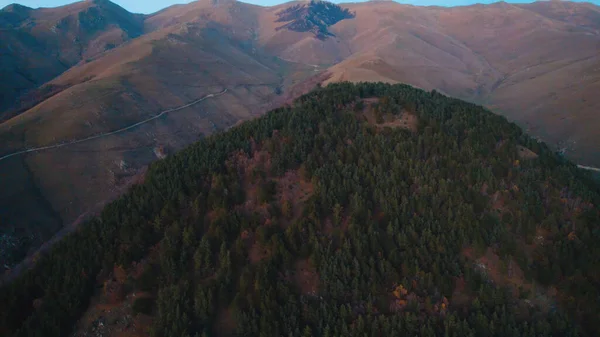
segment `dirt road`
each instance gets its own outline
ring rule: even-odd
[[[221,92],[207,95],[199,99],[185,105],[179,107],[166,110],[161,112],[155,116],[117,130],[73,141],[52,145],[24,150],[16,152],[0,157],[0,161],[15,156],[23,154],[59,148],[81,143],[102,138],[120,133],[131,129],[156,119],[168,113],[181,110],[199,103],[207,99],[219,96],[226,93],[228,89],[226,88]]]
[[[600,168],[593,167],[581,165],[577,165],[578,167],[579,168],[587,170],[595,171],[596,172],[600,172]]]

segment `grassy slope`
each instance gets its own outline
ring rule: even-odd
[[[341,80],[358,81],[382,81],[390,83],[408,83],[428,90],[435,89],[453,96],[483,104],[519,123],[554,146],[568,147],[569,156],[576,161],[598,164],[600,159],[594,147],[600,140],[596,131],[598,120],[594,113],[599,105],[594,93],[599,90],[598,21],[593,19],[600,15],[598,7],[585,4],[559,4],[541,3],[519,6],[507,4],[481,5],[452,8],[403,6],[394,2],[347,4],[348,8],[358,14],[355,19],[342,21],[330,29],[338,37],[329,42],[329,46],[343,45],[350,54],[330,69],[333,74],[329,83]],[[311,47],[295,51],[295,60],[311,59]]]
[[[132,14],[115,4],[108,1],[81,1],[69,5],[53,8],[32,9],[22,6],[9,6],[0,12],[0,25],[2,37],[0,45],[2,51],[2,64],[0,70],[3,80],[1,88],[3,95],[0,101],[1,120],[5,120],[8,115],[13,115],[40,100],[40,93],[37,93],[37,88],[81,61],[92,59],[105,51],[119,46],[125,42],[143,33],[143,16],[136,14]]]
[[[33,108],[0,125],[3,154],[27,147],[35,147],[83,138],[117,129],[155,115],[161,111],[183,105],[210,93],[217,93],[225,88],[229,90],[226,95],[206,101],[120,135],[62,149],[27,155],[26,166],[38,183],[35,189],[26,189],[25,194],[35,195],[38,189],[64,222],[69,224],[83,213],[94,209],[99,204],[118,195],[120,189],[145,165],[156,159],[155,148],[162,147],[171,153],[207,134],[230,127],[239,121],[250,119],[282,99],[298,83],[315,74],[312,67],[290,63],[269,56],[255,46],[239,43],[240,37],[228,30],[228,26],[221,26],[195,13],[200,17],[195,25],[171,25],[107,53],[103,57],[71,69],[48,84],[67,88]],[[24,175],[15,170],[4,194],[2,208],[7,216],[5,223],[16,226],[34,228],[56,228],[45,221],[36,221],[8,212],[22,202],[16,195],[21,195],[28,184]],[[199,10],[222,16],[223,25],[234,21],[241,13],[230,13],[229,7],[216,10],[204,8],[205,3],[198,3]],[[0,164],[0,172],[10,172],[22,158],[12,158]],[[50,216],[46,209],[31,203],[30,213],[42,216]],[[254,7],[241,4],[232,8],[245,9],[242,17],[251,17]]]

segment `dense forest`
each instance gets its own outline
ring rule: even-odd
[[[144,317],[148,325],[141,327],[141,335],[166,337],[199,336],[532,336],[600,336],[600,240],[599,188],[593,177],[522,132],[519,127],[479,106],[404,85],[338,83],[317,89],[287,106],[221,133],[206,138],[177,154],[151,164],[145,179],[37,261],[36,266],[0,291],[0,336],[72,336],[93,304],[119,285],[118,304],[137,294],[130,309],[135,317]]]

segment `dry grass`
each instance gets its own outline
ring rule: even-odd
[[[407,110],[403,110],[399,115],[391,114],[385,114],[383,117],[383,122],[378,122],[374,112],[373,106],[379,102],[379,99],[375,98],[367,98],[363,100],[364,106],[361,115],[371,124],[375,126],[380,130],[387,128],[400,128],[415,132],[417,131],[418,124],[418,120],[417,116]]]
[[[384,128],[388,127],[393,128],[400,128],[409,130],[415,132],[417,131],[418,121],[417,117],[413,114],[406,112],[401,114],[400,118],[396,118],[391,120],[392,121],[387,121],[378,125],[379,128]]]
[[[516,262],[511,258],[500,258],[493,249],[488,247],[482,256],[476,257],[472,248],[467,248],[463,250],[462,255],[473,262],[473,267],[485,277],[498,286],[502,286],[509,287],[512,291],[514,297],[522,299],[517,303],[521,307],[525,307],[534,305],[546,312],[553,306],[556,301],[558,293],[554,287],[546,288],[538,284],[535,285],[526,279],[524,273]],[[455,289],[452,300],[453,304],[459,301],[462,303],[467,303],[469,297],[462,284],[462,290]],[[529,247],[524,247],[528,252],[532,249]],[[528,315],[525,311],[522,315]],[[528,293],[520,293],[523,291]]]
[[[269,257],[270,257],[270,253],[268,249],[264,247],[262,247],[259,243],[255,241],[251,246],[248,253],[249,259],[252,264],[256,264],[260,262]]]
[[[474,260],[478,268],[496,284],[504,286],[511,285],[515,291],[520,287],[526,287],[530,286],[525,280],[523,272],[515,261],[511,259],[507,260],[503,260],[490,248],[488,248],[483,256],[476,259],[474,258],[472,250],[468,249],[463,250],[463,254],[470,259]]]
[[[98,335],[110,337],[150,337],[149,328],[152,324],[152,317],[141,313],[135,314],[132,308],[134,301],[139,298],[152,297],[152,295],[144,292],[133,292],[125,293],[125,284],[130,276],[137,277],[146,264],[142,263],[130,270],[126,270],[120,267],[115,267],[113,271],[105,277],[103,290],[92,297],[90,305],[76,325],[75,330],[74,337],[84,337]],[[118,297],[114,295],[117,289],[121,292]]]
[[[294,275],[294,280],[297,285],[301,290],[302,293],[308,295],[315,295],[318,293],[318,289],[320,281],[319,276],[316,270],[312,265],[309,260],[301,260],[296,263]]]
[[[527,148],[519,145],[517,148],[518,154],[520,158],[525,160],[530,159],[534,159],[538,157],[538,155],[534,152]]]

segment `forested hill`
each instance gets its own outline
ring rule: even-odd
[[[403,85],[341,83],[318,89],[288,106],[199,142],[180,153],[151,165],[143,182],[59,244],[46,256],[40,257],[36,267],[0,291],[0,336],[159,336],[164,337],[207,336],[600,336],[600,263],[598,189],[590,176],[523,133],[517,126],[478,106]]]

